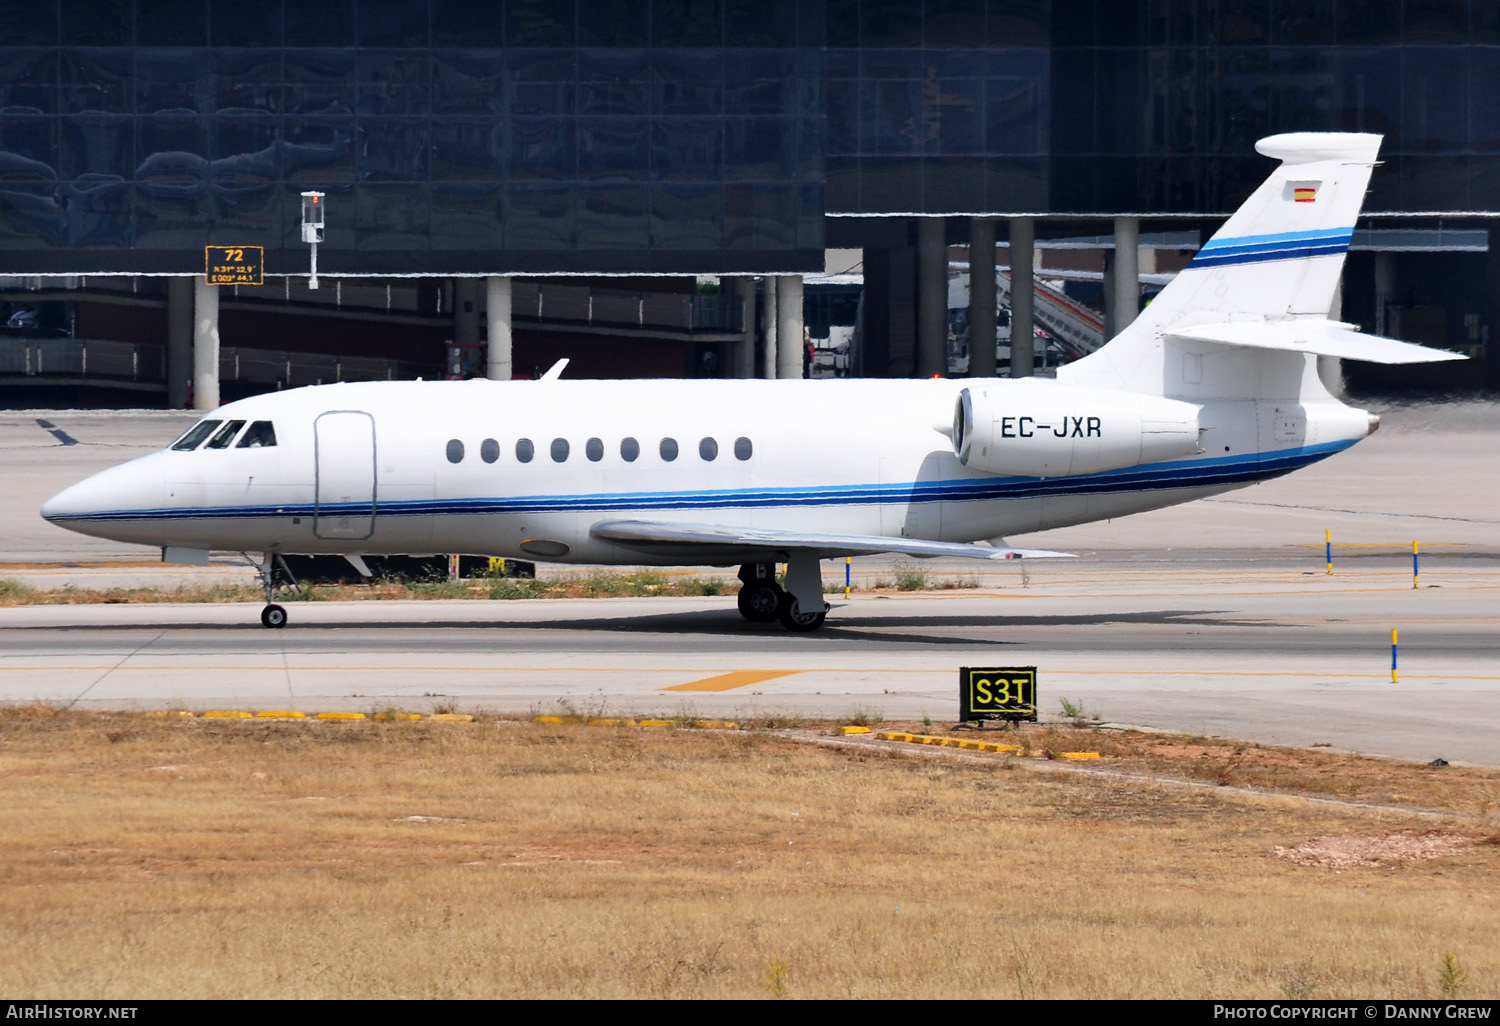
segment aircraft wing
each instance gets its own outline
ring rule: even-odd
[[[640,520],[619,520],[596,523],[589,532],[596,538],[651,549],[702,550],[706,553],[747,552],[761,553],[794,550],[813,550],[826,557],[845,555],[891,553],[926,558],[945,556],[997,560],[1001,559],[1071,557],[1071,553],[1045,550],[1019,549],[998,545],[958,543],[882,536],[807,533],[768,529]]]

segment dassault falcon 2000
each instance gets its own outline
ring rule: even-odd
[[[538,381],[385,382],[308,387],[236,401],[214,411],[165,449],[95,475],[53,497],[41,510],[47,520],[85,534],[160,547],[167,562],[207,562],[209,549],[263,553],[264,625],[284,626],[287,612],[272,602],[281,554],[341,554],[363,569],[363,555],[453,552],[592,564],[741,565],[740,613],[798,631],[818,629],[826,617],[819,560],[862,553],[999,558],[1053,554],[1011,549],[1002,536],[1120,516],[1216,494],[1289,472],[1341,451],[1373,431],[1377,418],[1335,400],[1316,373],[1318,356],[1398,364],[1461,358],[1454,354],[1358,333],[1328,313],[1380,142],[1378,135],[1301,133],[1264,138],[1256,149],[1281,163],[1136,321],[1097,352],[1058,370],[1056,379],[568,381],[551,372]]]

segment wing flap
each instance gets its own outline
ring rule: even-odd
[[[1254,348],[1297,352],[1384,364],[1412,364],[1467,359],[1464,355],[1383,337],[1364,334],[1343,323],[1316,319],[1295,319],[1276,322],[1231,322],[1170,329],[1165,333],[1176,339]]]
[[[647,547],[699,547],[720,550],[739,548],[760,551],[771,549],[814,550],[828,556],[891,553],[926,558],[945,556],[982,559],[1043,558],[1071,557],[1071,553],[1000,546],[878,536],[809,533],[703,524],[631,520],[597,522],[590,530],[591,535],[602,540]]]

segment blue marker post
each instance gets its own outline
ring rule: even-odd
[[[846,569],[845,592],[844,597],[847,602],[850,598],[851,584],[851,567],[852,557],[846,556]]]
[[[1397,630],[1392,628],[1391,635],[1391,680],[1393,684],[1398,682],[1397,661]]]
[[[1331,529],[1325,529],[1325,551],[1326,573],[1332,575],[1331,544]]]
[[[1419,553],[1418,542],[1414,539],[1412,552],[1413,558],[1413,589],[1419,588]]]

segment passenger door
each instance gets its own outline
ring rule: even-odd
[[[332,411],[320,415],[315,421],[315,494],[314,535],[319,538],[343,540],[363,540],[373,536],[376,511],[376,443],[373,417],[364,411]]]

